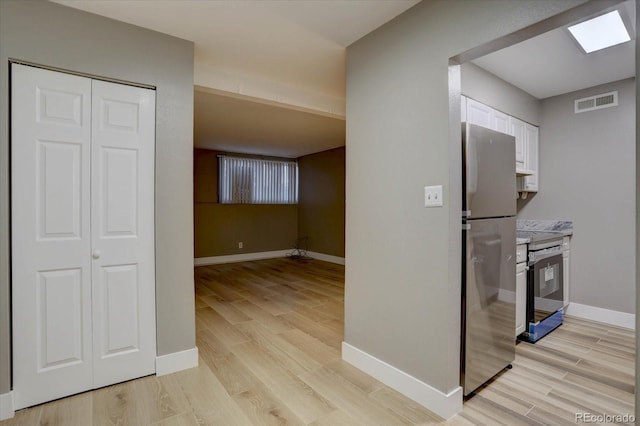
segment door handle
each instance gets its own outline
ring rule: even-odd
[[[94,259],[99,259],[101,256],[101,251],[99,250],[94,250],[92,253],[93,260]]]

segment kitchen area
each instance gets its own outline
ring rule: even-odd
[[[516,345],[495,343],[509,340],[534,344],[561,327],[566,316],[628,329],[635,328],[635,271],[633,266],[635,213],[635,70],[632,40],[590,55],[578,50],[566,29],[561,28],[461,66],[462,85],[461,114],[463,133],[476,126],[511,136],[514,146],[512,172],[516,176],[515,187],[510,195],[515,199],[515,209],[488,213],[488,217],[513,217],[515,223],[514,260],[506,260],[510,272],[515,265],[515,280],[483,295],[487,300],[474,300],[468,279],[482,281],[473,262],[492,262],[487,243],[463,238],[463,254],[467,248],[466,268],[463,260],[463,280],[467,287],[463,292],[463,350],[461,383],[467,396],[498,372],[511,367]],[[481,310],[488,306],[491,298],[504,303],[499,314],[491,312],[492,318],[502,318],[513,325],[500,333],[474,330],[478,325],[472,305]],[[469,202],[471,175],[480,176],[480,165],[475,169],[465,157],[463,161],[464,178],[463,229],[474,229],[474,210]],[[466,383],[470,368],[482,363],[474,359],[473,351],[483,351],[503,360],[492,371],[470,372],[481,377]],[[634,2],[624,2],[617,9],[629,27],[627,16],[635,16]],[[490,349],[477,342],[490,336],[495,345]],[[493,174],[499,167],[491,166]]]

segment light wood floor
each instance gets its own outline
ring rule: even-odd
[[[341,360],[340,347],[343,336],[344,267],[314,260],[302,263],[287,259],[261,261],[196,268],[196,322],[200,367],[161,377],[152,376],[78,395],[21,411],[0,425],[272,425],[405,425],[409,424],[492,425],[576,425],[575,413],[612,414],[633,413],[635,339],[632,331],[569,318],[558,330],[534,345],[519,343],[514,368],[504,372],[467,401],[461,414],[446,422],[410,400]]]

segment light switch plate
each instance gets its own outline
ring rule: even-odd
[[[424,186],[425,198],[425,207],[443,207],[443,189],[442,185],[437,185],[435,186]]]

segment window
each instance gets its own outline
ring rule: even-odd
[[[225,204],[298,204],[298,166],[296,161],[276,160],[267,160],[251,158],[224,156],[219,156],[219,202]]]

